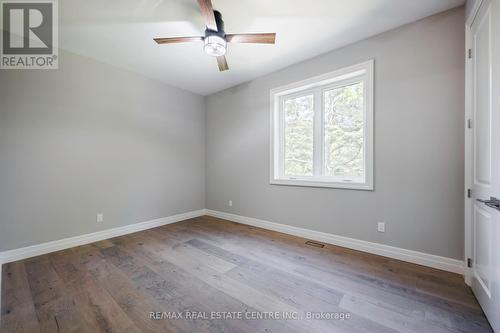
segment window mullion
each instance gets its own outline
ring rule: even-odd
[[[323,130],[323,113],[322,90],[319,88],[314,91],[314,99],[313,103],[314,109],[314,117],[313,140],[313,165],[314,177],[322,177],[323,153],[323,140],[322,136]]]

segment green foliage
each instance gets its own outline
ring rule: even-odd
[[[292,99],[286,100],[284,104],[285,136],[285,174],[299,176],[313,176],[313,122],[314,116],[313,95],[309,95]]]
[[[347,176],[356,177],[363,176],[364,172],[364,154],[363,150],[364,144],[363,140],[364,134],[363,95],[363,83],[357,83],[355,84],[335,89],[325,92],[324,96],[325,108],[325,155],[326,175],[331,176]]]
[[[358,177],[364,175],[364,148],[363,82],[333,89],[324,93],[324,152],[325,176],[341,176]],[[284,104],[285,158],[285,174],[291,176],[313,176],[313,157],[314,97],[313,94],[285,100]]]

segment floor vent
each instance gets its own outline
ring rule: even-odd
[[[312,241],[306,241],[305,244],[311,246],[315,247],[322,248],[325,246],[324,244]]]

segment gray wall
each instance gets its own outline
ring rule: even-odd
[[[85,58],[61,51],[59,70],[40,71],[5,70],[0,72],[0,251],[21,247],[204,208],[205,180],[205,111],[203,97]],[[97,212],[104,212],[104,223],[96,224]]]
[[[458,8],[417,22],[292,66],[283,70],[210,96],[207,100],[207,208],[355,238],[459,259],[463,258],[464,114],[464,8]],[[347,190],[278,186],[269,184],[269,89],[368,60],[375,59],[375,192]],[[386,221],[386,234],[376,233],[376,221]],[[227,201],[233,199],[233,207],[228,207]]]

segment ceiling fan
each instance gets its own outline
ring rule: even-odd
[[[275,33],[262,33],[240,34],[226,34],[224,30],[224,24],[221,13],[213,10],[211,0],[197,0],[204,18],[206,25],[205,36],[182,37],[162,38],[153,38],[159,44],[163,44],[204,41],[204,51],[209,55],[216,57],[218,65],[220,71],[229,70],[225,56],[228,42],[233,43],[252,43],[275,44]]]

